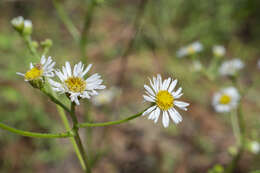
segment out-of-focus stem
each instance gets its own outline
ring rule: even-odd
[[[86,48],[87,42],[88,40],[89,30],[91,27],[92,22],[93,18],[93,15],[97,5],[95,1],[96,0],[91,0],[86,12],[84,22],[83,28],[81,34],[80,43],[80,47],[81,51],[82,61],[85,63],[87,63]]]
[[[128,57],[132,50],[134,46],[134,43],[136,39],[137,35],[140,31],[142,27],[141,28],[142,21],[141,23],[145,10],[146,5],[147,7],[148,1],[149,0],[140,0],[139,6],[138,9],[137,14],[134,21],[134,30],[135,30],[125,49],[121,57],[121,63],[120,67],[121,67],[118,77],[117,82],[118,85],[122,85],[124,81],[125,75],[127,69]]]
[[[40,59],[40,55],[38,53],[36,49],[33,45],[32,43],[31,36],[30,35],[27,35],[23,36],[23,38],[24,39],[27,46],[30,51],[31,54],[37,58]]]
[[[60,0],[52,0],[53,3],[55,8],[57,11],[58,15],[68,30],[69,32],[72,36],[74,40],[79,41],[79,34],[80,36],[79,32],[75,26],[72,22],[67,14],[64,9],[61,3],[60,4]]]

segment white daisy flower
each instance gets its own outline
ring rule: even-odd
[[[182,57],[189,55],[192,55],[198,52],[201,52],[203,49],[203,45],[199,42],[197,41],[193,43],[185,47],[184,47],[177,51],[177,57],[181,58]]]
[[[55,62],[52,59],[50,55],[46,60],[45,56],[42,56],[40,62],[41,63],[36,64],[30,63],[30,70],[23,74],[24,73],[17,72],[16,74],[23,76],[25,81],[30,81],[39,79],[43,79],[43,77],[53,77],[54,75],[53,71],[54,71]]]
[[[212,104],[217,112],[223,113],[224,112],[229,112],[233,109],[236,108],[240,99],[240,95],[237,89],[233,87],[228,87],[223,89],[219,92],[214,94],[216,95],[213,96]]]
[[[24,18],[22,16],[18,16],[18,17],[13,18],[11,21],[12,26],[16,29],[20,31],[23,30],[24,24]]]
[[[221,57],[225,55],[226,51],[225,47],[220,45],[217,45],[213,46],[212,50],[214,55],[218,57]]]
[[[174,91],[175,86],[176,88],[177,81],[170,78],[166,79],[167,80],[162,81],[161,75],[158,74],[157,77],[153,77],[153,81],[152,82],[149,78],[151,87],[144,85],[144,87],[146,90],[146,95],[143,95],[145,101],[153,103],[153,105],[144,112],[143,115],[149,115],[148,119],[154,120],[156,124],[158,120],[161,113],[162,111],[162,122],[164,127],[168,127],[169,123],[169,115],[173,121],[177,124],[182,121],[182,117],[179,113],[175,108],[175,106],[179,107],[181,109],[186,111],[189,104],[189,103],[184,102],[176,100],[179,99],[183,94],[182,92],[181,94],[182,89],[181,87],[176,91]]]
[[[250,144],[249,148],[252,153],[257,154],[260,152],[260,146],[259,142],[255,141],[252,141]]]
[[[234,59],[223,62],[219,69],[219,73],[224,76],[230,76],[234,75],[240,70],[244,67],[244,63],[239,59],[238,58]]]
[[[90,69],[92,65],[92,64],[88,65],[84,70],[84,65],[80,62],[74,66],[73,70],[73,72],[69,62],[65,62],[65,66],[62,67],[62,71],[59,70],[55,71],[56,75],[57,75],[61,82],[56,82],[50,79],[49,80],[50,84],[51,84],[54,91],[62,93],[67,93],[70,98],[71,101],[76,103],[78,105],[80,104],[79,101],[80,98],[86,98],[90,99],[90,96],[98,95],[98,93],[96,90],[105,88],[105,86],[100,84],[103,82],[100,75],[96,73],[92,75],[85,80],[84,77]]]
[[[112,102],[112,100],[119,94],[120,90],[117,88],[113,87],[112,88],[105,90],[103,90],[99,93],[100,94],[93,97],[92,102],[94,105],[99,106],[107,104],[111,102]]]

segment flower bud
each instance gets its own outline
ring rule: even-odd
[[[12,27],[13,25],[14,29],[20,33],[24,32],[23,31],[24,25],[24,18],[21,16],[20,16],[13,18],[11,21]]]
[[[24,20],[24,24],[23,33],[25,35],[30,35],[32,32],[32,24],[31,20]]]
[[[45,40],[40,43],[42,47],[43,47],[46,48],[44,47],[48,48],[52,46],[52,44],[53,44],[51,39],[47,39]]]
[[[32,45],[34,48],[38,48],[39,46],[38,42],[36,41],[32,41]]]

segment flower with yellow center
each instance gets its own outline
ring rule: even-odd
[[[28,70],[25,74],[18,72],[16,73],[19,75],[24,76],[25,81],[31,81],[40,79],[41,81],[43,78],[44,77],[53,77],[54,75],[53,71],[54,71],[55,62],[54,62],[50,56],[46,60],[45,56],[42,56],[40,62],[40,63],[33,65],[34,64],[30,63],[30,70]]]
[[[187,46],[182,48],[177,51],[177,57],[181,58],[185,56],[192,55],[196,53],[201,52],[203,50],[203,46],[200,42],[196,41],[197,42],[194,42]]]
[[[220,45],[217,45],[213,46],[212,50],[214,55],[218,57],[223,57],[225,55],[226,51],[225,47]]]
[[[214,94],[212,103],[214,107],[217,112],[230,112],[231,110],[236,108],[239,101],[240,97],[239,93],[236,88],[232,87],[228,87],[223,89],[219,92]]]
[[[63,71],[59,70],[55,71],[56,74],[61,82],[57,82],[53,80],[49,79],[49,81],[54,91],[67,94],[72,102],[74,102],[78,105],[80,104],[79,101],[80,98],[86,98],[90,99],[90,96],[98,95],[98,93],[96,90],[104,89],[105,87],[106,86],[100,84],[103,82],[100,75],[98,74],[97,73],[91,76],[86,79],[84,79],[84,77],[90,69],[92,65],[91,64],[84,68],[84,65],[80,62],[74,66],[73,71],[72,69],[69,62],[66,62],[64,67],[63,65],[62,70]]]
[[[175,108],[175,106],[181,109],[186,111],[189,104],[185,102],[180,101],[176,100],[179,99],[183,94],[182,92],[181,94],[182,89],[181,87],[176,91],[174,91],[174,87],[175,88],[177,84],[177,80],[172,80],[171,78],[165,79],[167,80],[162,81],[161,75],[158,74],[157,77],[153,77],[153,80],[149,79],[151,87],[147,85],[143,85],[146,90],[146,95],[143,96],[145,101],[150,102],[154,104],[144,112],[143,115],[148,115],[149,113],[148,119],[152,119],[156,124],[158,121],[159,117],[162,111],[162,122],[164,127],[168,127],[169,125],[169,115],[173,121],[177,124],[182,121],[182,117],[179,113]]]

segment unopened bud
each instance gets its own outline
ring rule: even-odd
[[[32,32],[32,24],[31,20],[24,20],[24,24],[23,33],[25,35],[30,35]]]
[[[13,25],[14,29],[20,33],[24,32],[23,31],[24,25],[24,18],[21,16],[20,16],[13,18],[11,21],[12,27]]]

